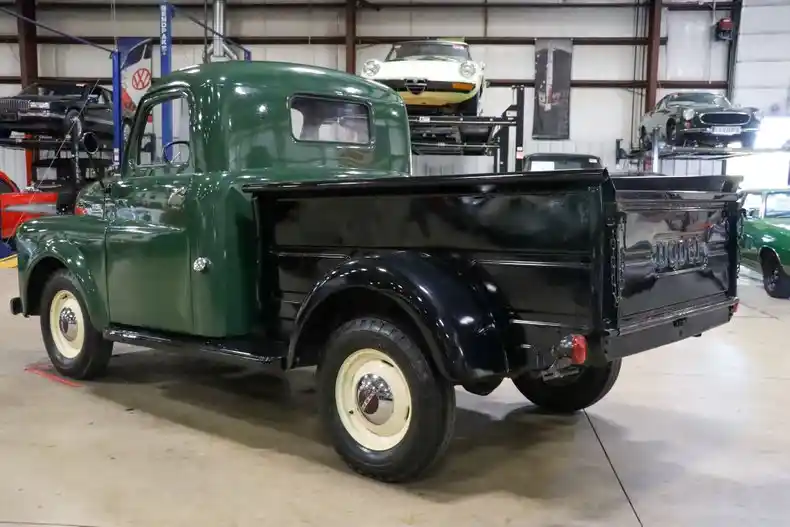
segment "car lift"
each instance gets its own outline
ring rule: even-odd
[[[40,155],[43,152],[53,152],[52,157],[43,159],[32,168],[42,168],[42,163],[51,163],[51,167],[56,169],[56,181],[60,180],[63,196],[59,190],[56,196],[52,193],[41,193],[35,183],[38,178],[31,174],[30,188],[14,196],[15,200],[11,213],[20,217],[20,221],[36,215],[64,213],[73,212],[74,204],[72,198],[76,197],[76,193],[84,182],[83,174],[89,171],[88,164],[99,151],[112,151],[112,160],[106,160],[98,165],[120,164],[123,143],[121,94],[122,90],[121,75],[121,55],[119,49],[111,49],[68,34],[24,16],[8,8],[0,7],[0,12],[21,20],[81,44],[104,50],[110,55],[112,67],[113,140],[111,145],[103,144],[91,133],[87,133],[80,137],[71,137],[69,133],[62,139],[51,138],[23,139],[10,138],[0,140],[0,148],[8,148],[34,151]],[[63,154],[68,155],[71,161],[62,162]],[[67,165],[68,169],[57,169],[56,165]],[[5,245],[4,249],[8,248],[7,243],[0,240],[0,244]],[[80,153],[86,153],[88,158],[81,158]],[[30,204],[29,210],[25,210],[25,204]],[[42,207],[47,201],[50,207]],[[6,194],[4,200],[10,196]]]
[[[184,12],[171,2],[163,0],[159,3],[160,23],[160,75],[164,77],[172,72],[172,35],[173,17],[178,16],[187,19],[205,30],[207,44],[203,56],[204,62],[212,62],[242,59],[246,61],[251,61],[251,51],[239,44],[224,36],[226,28],[225,17],[225,0],[213,0],[213,28]],[[173,140],[172,117],[172,106],[170,102],[162,104],[161,117],[161,133],[162,145],[166,145]],[[208,34],[212,35],[212,44],[208,45]],[[237,48],[241,53],[234,51],[232,47]]]
[[[523,168],[524,119],[526,99],[524,87],[515,85],[510,87],[515,93],[515,103],[510,105],[499,117],[473,116],[449,116],[409,115],[412,149],[413,155],[490,156],[494,156],[494,173],[507,172],[510,168],[510,146],[511,130],[515,127],[515,143],[516,153],[514,170],[519,173]]]
[[[616,139],[616,162],[627,161],[639,172],[662,173],[662,160],[666,159],[681,160],[696,160],[725,161],[732,158],[765,153],[790,152],[790,143],[781,148],[759,149],[734,148],[730,147],[706,147],[666,145],[660,138],[660,129],[654,129],[651,135],[650,151],[633,147],[628,152],[622,147],[623,139]],[[722,173],[726,173],[726,163],[722,163]]]

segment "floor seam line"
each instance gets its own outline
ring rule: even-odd
[[[629,504],[633,514],[637,521],[640,527],[645,527],[640,517],[630,496],[627,491],[623,482],[613,463],[591,418],[587,411],[583,409],[583,412],[594,434],[615,477],[620,487],[622,492]]]

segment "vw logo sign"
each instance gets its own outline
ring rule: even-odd
[[[691,267],[704,267],[707,265],[708,251],[707,243],[700,237],[688,237],[665,240],[661,240],[657,241],[652,244],[652,261],[657,272],[668,271],[674,271]]]

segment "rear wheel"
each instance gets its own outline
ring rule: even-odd
[[[43,290],[39,313],[42,335],[47,352],[54,367],[60,374],[77,379],[87,379],[96,377],[104,373],[107,367],[112,353],[113,343],[104,339],[101,334],[91,323],[82,294],[77,286],[76,278],[68,271],[57,271],[49,280]]]
[[[617,359],[603,366],[586,366],[579,373],[557,379],[549,380],[525,375],[513,379],[515,386],[532,403],[549,411],[557,413],[572,413],[591,406],[603,398],[612,388],[619,375],[621,367],[621,360]]]
[[[790,297],[790,278],[785,272],[781,264],[773,253],[767,251],[762,258],[763,282],[764,288],[768,295],[772,297],[785,299]]]
[[[323,424],[337,452],[350,467],[362,475],[389,482],[402,482],[419,478],[442,457],[452,436],[455,416],[455,394],[453,386],[435,372],[424,353],[404,328],[379,318],[367,317],[349,321],[336,330],[331,337],[318,373],[319,399]]]

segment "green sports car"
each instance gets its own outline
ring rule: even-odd
[[[744,218],[741,239],[741,264],[761,273],[766,292],[771,296],[777,298],[790,298],[790,188],[783,189],[759,189],[742,191],[742,211]]]

